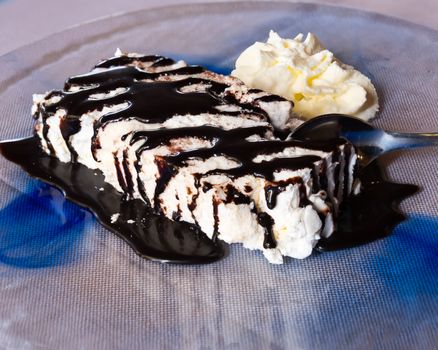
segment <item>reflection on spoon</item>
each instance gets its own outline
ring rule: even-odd
[[[342,137],[353,143],[356,147],[360,164],[362,168],[366,166],[381,155],[392,151],[427,146],[438,146],[438,133],[400,133],[381,130],[357,118],[340,114],[330,114],[317,117],[306,122],[299,126],[290,136],[295,139],[306,140],[313,140],[317,141],[330,140]]]

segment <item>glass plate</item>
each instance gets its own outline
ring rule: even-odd
[[[356,347],[430,348],[437,343],[437,271],[438,193],[436,149],[413,151],[386,157],[388,175],[397,182],[416,183],[424,189],[401,206],[412,218],[399,226],[391,237],[355,249],[314,255],[306,260],[289,260],[282,266],[269,265],[260,253],[248,251],[239,246],[232,247],[229,258],[207,266],[170,266],[141,259],[123,242],[97,224],[90,214],[65,200],[58,191],[30,178],[16,166],[0,157],[0,347],[15,348],[322,348]],[[30,115],[31,95],[60,87],[67,76],[85,72],[101,59],[112,55],[118,46],[125,51],[162,54],[200,64],[221,72],[229,72],[238,54],[256,40],[265,40],[271,28],[288,37],[300,32],[314,32],[341,60],[356,67],[372,79],[378,90],[382,107],[375,125],[399,131],[420,131],[437,130],[438,77],[436,67],[438,56],[438,35],[436,31],[375,14],[318,5],[240,2],[175,6],[131,13],[81,25],[0,57],[0,139],[30,136],[33,123]]]

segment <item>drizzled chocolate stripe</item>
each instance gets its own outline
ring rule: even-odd
[[[117,177],[118,182],[121,187],[124,190],[125,194],[128,190],[122,170],[123,166],[120,162],[118,157],[116,153],[114,155],[113,153],[114,159],[114,163],[116,171]]]
[[[310,150],[317,150],[326,152],[330,152],[336,149],[333,144],[308,142],[295,140],[283,141],[279,140],[267,141],[258,141],[254,142],[244,141],[239,142],[238,148],[235,144],[228,144],[226,138],[219,138],[217,144],[212,148],[195,150],[186,152],[182,152],[175,155],[167,156],[166,159],[173,164],[180,165],[189,159],[194,158],[206,159],[216,155],[223,155],[247,164],[253,161],[251,160],[259,155],[268,155],[284,151],[287,147],[297,147]],[[295,169],[294,161],[300,157],[296,158],[290,158],[290,166]]]
[[[144,150],[148,150],[166,144],[173,139],[179,139],[183,138],[194,137],[206,140],[216,140],[216,142],[226,142],[229,144],[239,142],[250,136],[255,135],[264,136],[272,128],[269,125],[261,126],[226,130],[218,127],[207,126],[178,128],[170,129],[160,129],[148,131],[143,131],[134,133],[129,144],[132,145],[140,140],[144,140],[143,145],[138,148],[137,154],[141,154]]]
[[[114,57],[105,60],[101,62],[94,67],[99,68],[108,68],[116,66],[122,66],[134,63],[136,61],[145,63],[149,63],[153,62],[151,66],[163,66],[175,64],[176,62],[172,59],[156,55],[129,56],[123,55],[122,56]]]
[[[281,97],[277,95],[264,95],[266,96],[262,96],[256,99],[258,101],[270,103],[268,102],[279,102],[284,101],[284,98]]]
[[[134,183],[131,172],[130,172],[128,160],[128,154],[127,150],[124,150],[123,153],[123,163],[122,163],[124,175],[125,175],[125,180],[127,191],[130,196],[132,196],[134,192]]]
[[[274,185],[269,185],[265,187],[265,198],[267,205],[267,207],[271,210],[275,208],[277,202],[277,198],[279,194],[283,192],[287,189],[289,185],[302,184],[303,181],[301,177],[296,177],[283,181],[278,182]]]
[[[48,134],[50,126],[46,123],[43,123],[42,128],[43,128],[42,131],[43,138],[45,139],[50,155],[54,156],[56,153],[54,148],[49,138],[48,139]]]
[[[257,218],[259,223],[263,228],[264,226],[265,232],[263,246],[265,249],[269,249],[274,248],[277,246],[277,242],[276,242],[273,230],[273,227],[275,223],[272,217],[268,214],[263,212],[264,213],[259,213]]]
[[[154,80],[163,76],[176,76],[180,75],[187,76],[201,73],[205,71],[203,67],[197,66],[190,66],[169,70],[163,70],[165,71],[150,73],[133,66],[122,66],[120,67],[115,67],[100,71],[94,71],[85,74],[72,77],[67,80],[64,87],[69,88],[74,85],[87,85],[100,84],[115,80],[125,79],[130,81],[139,80]],[[105,93],[105,90],[101,91]]]
[[[315,162],[316,162],[322,159],[317,156],[301,156],[303,157],[285,158],[276,158],[270,161],[263,161],[259,163],[249,162],[242,163],[242,165],[238,167],[224,170],[220,169],[213,170],[206,173],[202,176],[218,175],[225,174],[233,179],[248,175],[253,175],[257,177],[265,178],[269,181],[275,181],[274,178],[275,172],[281,170],[297,170],[312,167]]]

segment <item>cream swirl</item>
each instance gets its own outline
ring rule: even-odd
[[[341,62],[334,57],[333,53],[323,47],[315,35],[309,33],[304,41],[304,34],[299,34],[293,39],[284,39],[272,30],[266,43],[257,42],[243,51],[236,62],[236,67],[232,74],[243,81],[246,85],[279,95],[294,102],[294,112],[307,119],[323,114],[332,113],[339,113],[351,115],[367,120],[373,118],[379,107],[377,93],[370,79],[352,67]]]

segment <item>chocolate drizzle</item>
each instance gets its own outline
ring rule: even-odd
[[[144,63],[149,63],[154,67],[170,65],[177,63],[173,59],[167,58],[161,56],[155,55],[129,56],[124,55],[120,55],[122,56],[113,57],[109,59],[104,60],[95,66],[98,68],[108,68],[116,66],[122,66],[131,64],[137,61]]]
[[[72,200],[91,209],[103,224],[129,242],[140,255],[156,259],[184,262],[209,262],[224,256],[223,248],[217,242],[219,231],[219,201],[213,197],[214,232],[211,242],[195,225],[171,221],[159,215],[162,211],[160,196],[178,171],[190,161],[222,156],[237,163],[232,169],[215,169],[203,174],[195,174],[198,190],[208,191],[213,185],[201,180],[211,175],[225,175],[232,179],[250,175],[263,178],[270,184],[264,189],[269,210],[275,208],[278,195],[290,185],[299,184],[300,207],[311,204],[307,198],[306,189],[300,177],[276,183],[274,176],[275,171],[310,168],[316,188],[328,190],[324,175],[328,166],[319,156],[311,155],[283,158],[269,156],[290,147],[332,152],[337,158],[339,146],[346,143],[340,139],[324,143],[293,140],[247,141],[250,136],[265,137],[275,132],[268,122],[270,116],[257,104],[285,101],[279,96],[260,96],[251,103],[244,103],[227,90],[229,85],[204,77],[204,68],[196,66],[173,67],[174,60],[159,56],[144,56],[136,57],[120,56],[99,63],[96,71],[67,79],[64,91],[52,91],[45,99],[56,98],[55,102],[39,105],[39,111],[43,124],[43,135],[53,155],[54,150],[47,136],[48,126],[46,120],[60,110],[66,111],[60,126],[62,135],[72,154],[72,162],[78,158],[70,143],[70,137],[80,131],[80,117],[87,112],[102,111],[106,107],[119,106],[116,110],[103,114],[94,124],[93,147],[99,147],[98,131],[108,123],[125,120],[136,119],[146,124],[161,124],[176,115],[197,116],[203,114],[251,119],[260,123],[256,126],[226,130],[212,125],[189,126],[173,129],[163,128],[136,132],[122,136],[125,141],[130,137],[130,146],[139,143],[134,164],[137,174],[131,174],[126,148],[121,154],[113,154],[118,181],[125,194],[121,194],[105,183],[100,174],[98,185],[93,171],[78,163],[66,164],[39,151],[37,138],[1,144],[2,153],[9,159],[19,164],[32,175],[51,183],[65,191]],[[342,237],[342,243],[333,238],[318,243],[319,250],[363,243],[387,233],[387,229],[403,218],[392,209],[393,203],[414,191],[411,185],[388,185],[393,191],[383,198],[381,193],[375,191],[377,185],[386,183],[377,169],[377,182],[366,182],[364,194],[350,201],[351,205],[341,215],[359,215],[364,208],[374,204],[377,198],[384,203],[386,209],[385,224],[373,226],[379,234],[372,237],[358,229],[358,223],[348,227],[348,222],[365,223],[356,218],[346,218],[346,224],[333,237]],[[175,147],[174,153],[154,157],[159,173],[153,198],[147,198],[143,185],[139,178],[141,153],[163,145]],[[277,244],[273,231],[274,220],[269,214],[255,212],[260,225],[265,228],[264,248],[274,248]],[[225,203],[251,204],[251,198],[231,185],[227,185]],[[185,150],[171,142],[183,138],[195,138],[210,141],[208,147]],[[171,215],[175,221],[182,219],[180,206]],[[131,199],[136,186],[144,201]],[[193,211],[196,207],[196,193],[188,207]],[[116,213],[120,213],[120,219],[114,224],[110,218]],[[139,61],[145,66],[140,69],[132,64]],[[103,194],[95,189],[103,187],[108,193]],[[245,192],[252,192],[251,186],[245,186]],[[262,93],[258,90],[251,89],[249,93]],[[148,204],[154,199],[153,208]],[[338,166],[334,173],[342,171]],[[136,225],[128,224],[133,219]],[[358,239],[355,232],[361,232]],[[33,148],[31,153],[26,147]]]
[[[247,115],[256,120],[265,121],[269,120],[268,114],[255,103],[240,103],[233,94],[226,91],[229,85],[209,78],[206,72],[201,66],[187,66],[174,68],[172,59],[159,56],[143,56],[135,57],[121,56],[109,59],[97,65],[95,70],[89,73],[72,77],[66,81],[64,91],[55,90],[46,96],[46,102],[53,98],[52,102],[41,104],[39,112],[42,118],[44,130],[44,136],[51,148],[50,142],[47,137],[48,124],[44,122],[57,111],[64,110],[67,116],[63,120],[62,129],[62,136],[68,145],[70,137],[79,131],[80,127],[79,119],[82,114],[93,111],[101,111],[106,107],[113,107],[118,109],[104,114],[96,121],[95,126],[96,131],[106,123],[126,119],[138,119],[145,123],[162,123],[176,115],[197,115],[202,114],[219,115],[226,115],[240,117]],[[227,112],[220,112],[220,108],[232,104],[237,109]],[[143,69],[128,64],[134,62],[148,63]],[[203,91],[186,91],[193,85],[201,86]]]
[[[401,184],[392,182],[387,180],[378,161],[375,161],[363,169],[359,177],[362,183],[362,188],[361,193],[357,196],[352,196],[348,198],[342,203],[340,214],[337,220],[337,230],[327,239],[321,239],[318,243],[315,249],[319,251],[330,251],[353,247],[377,240],[389,235],[394,226],[406,218],[397,208],[399,203],[404,199],[412,195],[418,191],[418,186],[409,184]]]
[[[302,184],[302,178],[300,177],[295,177],[297,178],[292,178],[287,181],[283,181],[277,182],[275,186],[269,185],[265,187],[265,198],[267,205],[267,207],[271,210],[275,208],[277,202],[277,198],[279,194],[285,191],[288,187],[288,186],[298,184]]]
[[[264,212],[258,214],[258,222],[261,226],[265,228],[265,233],[263,245],[264,248],[267,249],[275,248],[277,245],[275,237],[273,231],[274,220],[273,219],[270,215]]]
[[[182,263],[203,263],[215,261],[225,255],[224,246],[207,238],[195,225],[172,221],[162,216],[153,214],[146,203],[139,200],[124,201],[120,193],[105,182],[100,172],[91,170],[81,164],[63,163],[56,159],[45,154],[40,150],[38,137],[0,143],[0,152],[9,160],[19,165],[31,175],[54,185],[65,192],[69,199],[90,209],[104,226],[125,240],[140,255],[147,258]],[[362,194],[346,201],[338,219],[338,229],[330,238],[320,240],[316,248],[320,252],[347,248],[367,243],[387,236],[395,225],[406,218],[396,208],[398,203],[418,190],[417,185],[397,184],[386,180],[378,163],[374,162],[364,170],[360,176],[363,186]],[[111,216],[116,213],[121,213],[116,223],[111,223]],[[270,238],[269,229],[267,231],[266,245],[275,244]],[[269,220],[262,216],[258,221],[267,222],[264,227],[269,227]],[[127,224],[128,220],[135,220],[135,224]]]
[[[154,214],[148,205],[139,199],[125,200],[124,196],[104,181],[102,173],[98,170],[93,170],[77,163],[64,163],[53,157],[49,156],[41,151],[39,139],[35,137],[17,141],[5,142],[0,142],[0,152],[8,159],[18,164],[31,175],[55,186],[64,192],[67,198],[78,204],[91,210],[102,224],[127,242],[137,254],[148,259],[181,263],[209,263],[222,258],[226,253],[226,247],[219,242],[210,240],[201,230],[194,225],[182,222],[175,222],[163,216]],[[113,214],[119,214],[118,219],[114,220]]]
[[[105,107],[112,107],[111,112],[103,113],[94,123],[93,152],[99,147],[98,131],[104,128],[107,123],[132,119],[140,120],[145,124],[160,125],[176,115],[197,117],[202,114],[246,118],[252,121],[252,126],[229,129],[208,125],[200,125],[177,128],[155,128],[123,135],[122,141],[129,139],[130,146],[136,145],[135,174],[132,174],[126,149],[122,150],[122,154],[114,153],[114,164],[118,182],[128,199],[132,198],[137,188],[146,203],[153,202],[153,211],[161,215],[164,211],[160,197],[180,168],[185,166],[189,160],[205,160],[213,157],[222,156],[239,164],[231,169],[215,169],[197,176],[197,183],[201,183],[203,178],[213,175],[225,175],[233,179],[247,175],[261,177],[274,184],[274,173],[283,170],[295,170],[314,167],[314,163],[321,161],[319,156],[306,156],[287,158],[268,157],[273,153],[282,152],[287,147],[299,147],[330,152],[338,148],[339,142],[321,144],[298,141],[266,141],[274,132],[267,112],[260,107],[259,102],[268,103],[285,101],[282,97],[267,95],[262,91],[252,89],[249,93],[256,94],[251,102],[241,102],[236,95],[227,90],[230,86],[218,78],[213,79],[202,67],[174,65],[176,61],[158,56],[125,56],[121,55],[99,63],[94,71],[70,78],[66,81],[64,91],[52,91],[46,98],[47,103],[41,104],[39,112],[44,126],[48,124],[46,119],[61,110],[65,115],[62,120],[61,133],[67,145],[71,148],[70,137],[80,130],[80,119],[83,114],[94,111],[103,111]],[[140,161],[142,153],[163,145],[173,148],[170,155],[156,156],[155,161],[159,172],[153,197],[148,199],[139,175],[141,170]],[[210,147],[186,150],[178,145],[178,139],[195,138],[209,141]],[[227,189],[226,203],[250,203],[250,198],[232,187]],[[197,193],[189,204],[192,213],[196,208]],[[265,138],[265,141],[248,141],[247,137]],[[179,211],[171,214],[176,220],[182,218]],[[215,218],[215,229],[219,227],[217,212]],[[265,156],[258,162],[254,161],[255,156]],[[270,203],[271,208],[275,207],[275,197]],[[72,161],[77,159],[73,148]],[[272,224],[265,227],[272,232]],[[215,203],[216,212],[220,203]]]
[[[109,113],[101,117],[100,124],[116,120],[120,120],[134,117],[150,123],[161,123],[177,114],[182,115],[186,114],[219,113],[214,107],[220,104],[221,100],[212,93],[201,93],[193,92],[181,93],[179,89],[188,85],[211,82],[200,79],[190,78],[174,81],[158,81],[150,82],[136,81],[140,79],[152,79],[151,73],[144,73],[133,67],[117,68],[117,74],[112,74],[110,70],[96,73],[81,77],[72,78],[69,82],[95,85],[99,85],[75,92],[56,92],[55,94],[62,97],[59,102],[51,104],[45,108],[46,113],[54,113],[60,108],[68,110],[69,115],[80,116],[85,113],[95,110],[100,111],[106,106],[122,105],[118,111]],[[93,95],[107,93],[116,89],[125,89],[120,93],[110,97],[94,98]],[[182,74],[180,69],[173,71],[167,71],[165,73],[178,75]],[[187,68],[185,74],[195,74],[200,72],[192,72]]]
[[[170,140],[191,137],[195,137],[201,139],[214,141],[215,143],[219,141],[228,143],[229,144],[241,141],[252,135],[256,135],[263,136],[272,129],[268,126],[262,126],[225,130],[221,128],[209,126],[201,126],[197,127],[188,127],[169,129],[160,129],[149,131],[134,132],[130,144],[132,145],[137,142],[143,140],[143,145],[138,148],[137,153],[139,154],[146,150],[155,148],[155,147],[168,144]]]

